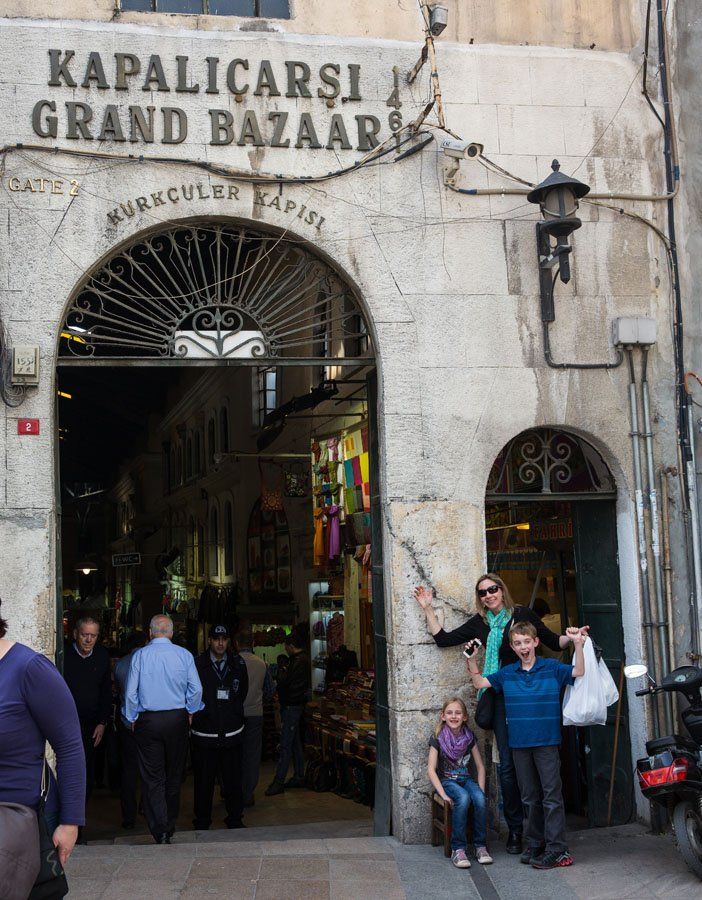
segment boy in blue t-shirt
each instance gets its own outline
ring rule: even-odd
[[[577,628],[567,628],[566,634],[575,646],[575,664],[570,666],[553,659],[536,657],[535,652],[539,642],[534,626],[528,622],[518,622],[510,630],[510,644],[519,660],[483,678],[472,655],[466,662],[474,686],[479,689],[492,687],[495,691],[504,693],[509,739],[522,800],[527,812],[525,835],[527,846],[520,860],[540,870],[572,865],[573,861],[565,840],[565,812],[562,794],[559,748],[561,741],[561,689],[584,674],[583,644],[586,636]],[[470,642],[465,648],[475,653],[475,642]]]

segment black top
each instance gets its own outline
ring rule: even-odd
[[[518,658],[512,649],[509,642],[509,632],[511,625],[520,622],[530,622],[536,628],[538,639],[550,649],[556,652],[560,652],[559,637],[546,627],[535,613],[527,607],[515,606],[512,618],[507,624],[504,629],[502,642],[499,651],[499,657],[500,667],[517,662]],[[476,614],[462,625],[447,633],[443,628],[433,635],[436,644],[441,647],[456,646],[478,638],[486,648],[490,628],[480,615]]]
[[[88,658],[81,656],[71,641],[65,648],[64,657],[63,676],[74,699],[81,724],[88,726],[107,723],[111,715],[112,704],[110,658],[107,649],[101,645],[96,645]]]
[[[248,673],[244,659],[238,654],[227,653],[223,668],[219,673],[208,649],[194,660],[202,684],[204,709],[194,714],[192,722],[192,732],[197,739],[232,742],[241,741],[244,723],[244,703],[248,690]],[[218,698],[218,691],[227,691],[227,696]]]
[[[291,654],[290,663],[285,673],[281,675],[277,682],[278,697],[282,706],[304,705],[308,698],[311,682],[310,660],[308,654],[304,651],[295,654]]]

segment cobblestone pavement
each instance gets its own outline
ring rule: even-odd
[[[471,870],[456,870],[439,850],[425,845],[403,846],[393,839],[364,836],[324,837],[333,830],[327,826],[301,828],[304,837],[289,839],[290,829],[251,829],[234,839],[228,831],[176,834],[173,845],[135,844],[97,844],[77,848],[68,865],[72,900],[161,900],[216,896],[240,900],[407,900],[441,900],[458,897],[479,900],[619,900],[701,900],[702,883],[686,869],[669,836],[653,836],[637,825],[575,832],[570,839],[575,866],[541,873],[520,864],[518,858],[508,856],[499,845],[493,844],[494,865],[482,868],[474,861]]]

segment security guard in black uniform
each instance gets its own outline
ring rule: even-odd
[[[193,716],[191,733],[192,739],[192,758],[194,773],[194,827],[198,830],[207,830],[211,823],[214,786],[218,775],[227,812],[225,821],[228,828],[242,828],[243,797],[242,792],[242,749],[244,722],[244,702],[248,689],[248,677],[245,662],[239,654],[230,652],[229,632],[226,625],[211,626],[209,638],[209,649],[197,657],[195,663],[202,684],[204,708]]]

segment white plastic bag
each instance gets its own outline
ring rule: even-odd
[[[585,667],[584,675],[575,679],[575,686],[566,686],[563,705],[563,724],[567,726],[572,725],[578,726],[601,725],[605,724],[607,715],[607,705],[604,686],[594,651],[591,639],[587,637],[583,648]]]
[[[619,693],[617,687],[604,659],[600,658],[598,665],[599,674],[602,682],[604,693],[606,706],[609,707],[618,701],[619,697]]]

